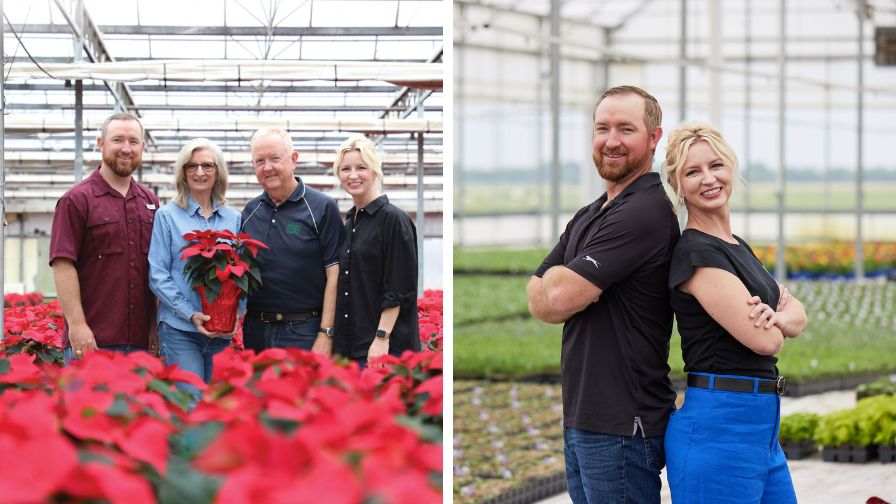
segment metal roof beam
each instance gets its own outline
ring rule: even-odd
[[[348,113],[359,112],[405,112],[406,106],[385,107],[373,105],[369,106],[324,105],[297,105],[293,106],[272,104],[256,106],[248,105],[209,105],[197,104],[193,105],[185,104],[157,104],[151,105],[147,104],[140,107],[145,111],[195,111],[218,112],[246,111],[253,112],[272,112],[276,111],[295,112],[344,112]],[[49,107],[55,110],[70,110],[75,108],[74,104],[44,103],[22,103],[6,102],[6,109],[31,110],[45,110]],[[108,104],[83,104],[82,109],[87,110],[108,110]],[[427,107],[427,111],[442,112],[442,106],[437,107]],[[408,117],[404,114],[401,118]]]
[[[104,25],[96,26],[90,25],[105,35],[191,36],[270,37],[344,37],[348,36],[365,37],[441,37],[443,33],[442,27],[406,27],[394,26],[372,27],[296,27],[276,26],[272,27],[260,26],[199,26],[123,25]],[[70,28],[63,24],[32,24],[24,24],[20,29],[20,33],[37,34],[70,34]]]
[[[165,92],[170,93],[191,92],[258,93],[258,88],[248,83],[241,85],[205,85],[185,84],[175,81],[170,81],[167,85],[157,84],[133,84],[129,85],[132,92]],[[395,86],[368,86],[364,85],[350,86],[303,86],[269,85],[263,89],[268,93],[395,93]],[[8,91],[68,91],[63,82],[56,84],[48,84],[44,83],[26,84],[7,83],[4,87]],[[107,87],[102,85],[85,83],[84,92],[107,91]],[[41,62],[55,60],[64,63],[70,62],[70,58],[41,58]],[[23,61],[30,61],[26,57]],[[9,62],[10,58],[5,59]]]

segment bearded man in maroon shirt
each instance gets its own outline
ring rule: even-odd
[[[128,352],[142,350],[155,352],[157,345],[155,334],[155,299],[148,286],[148,255],[154,214],[160,202],[152,191],[133,180],[132,173],[141,165],[144,146],[144,129],[136,116],[125,113],[109,116],[104,122],[97,144],[102,156],[102,163],[91,175],[76,184],[59,199],[53,219],[50,248],[50,259],[58,295],[65,319],[62,337],[66,362],[98,349]]]

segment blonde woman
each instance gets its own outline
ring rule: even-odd
[[[786,338],[796,337],[806,328],[807,318],[803,305],[772,279],[747,243],[731,233],[729,203],[738,173],[737,157],[719,132],[704,123],[684,123],[671,132],[664,165],[668,182],[677,196],[677,207],[687,207],[687,224],[673,254],[670,270],[671,304],[677,320],[688,384],[683,407],[672,415],[665,434],[666,463],[673,502],[796,503],[788,465],[777,439],[780,420],[780,399],[785,383],[778,373],[775,354],[780,351]]]
[[[362,368],[370,361],[387,354],[400,355],[404,350],[420,351],[417,304],[417,262],[416,231],[411,219],[399,208],[391,204],[382,191],[382,163],[375,151],[373,142],[364,137],[351,137],[339,147],[333,171],[341,186],[352,198],[354,205],[348,212],[345,224],[345,240],[341,250],[335,325],[334,352],[356,360]]]

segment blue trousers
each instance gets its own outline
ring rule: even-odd
[[[160,353],[166,364],[175,364],[182,370],[191,372],[207,383],[211,381],[213,368],[212,362],[213,356],[230,346],[231,338],[209,338],[197,332],[180,330],[160,321],[158,331]],[[200,397],[200,391],[193,385],[181,382],[176,382],[177,387],[192,394],[194,398],[191,405],[196,403]]]
[[[645,438],[640,434],[630,437],[603,434],[572,428],[564,428],[564,451],[568,492],[574,504],[616,503],[629,504],[658,504],[660,500],[661,482],[660,473],[664,465],[663,438],[659,436]]]
[[[672,415],[665,434],[665,446],[669,482],[673,503],[678,504],[698,503],[777,504],[797,503],[786,459],[778,441],[780,418],[780,399],[779,395],[687,388],[683,407]]]
[[[266,323],[254,317],[246,316],[243,325],[244,345],[246,349],[252,349],[257,353],[268,348],[298,348],[311,351],[321,325],[321,318],[316,318],[303,321]]]

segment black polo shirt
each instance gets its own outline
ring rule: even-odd
[[[400,306],[399,314],[390,336],[389,353],[398,353],[408,350],[417,351],[421,349],[416,301],[417,297],[417,240],[414,224],[405,212],[390,203],[387,196],[382,195],[362,209],[350,208],[344,227],[345,237],[339,260],[340,268],[337,296],[334,351],[342,355],[354,358],[365,357],[373,341],[383,309]]]
[[[297,176],[298,185],[294,192],[278,206],[264,192],[246,205],[242,213],[242,231],[265,243],[270,249],[260,249],[262,289],[248,296],[247,310],[254,311],[298,313],[322,309],[326,281],[325,268],[338,263],[338,254],[342,239],[342,219],[335,200],[319,191],[305,185]]]
[[[604,208],[606,193],[593,203],[579,210],[567,226],[558,243],[534,274],[541,277],[550,266],[565,265],[603,290],[599,300],[573,316],[563,326],[561,369],[565,427],[613,435],[632,436],[638,424],[646,437],[663,435],[676,397],[669,378],[668,359],[672,320],[667,284],[670,259],[679,236],[678,223],[657,173],[651,172],[638,178]]]

